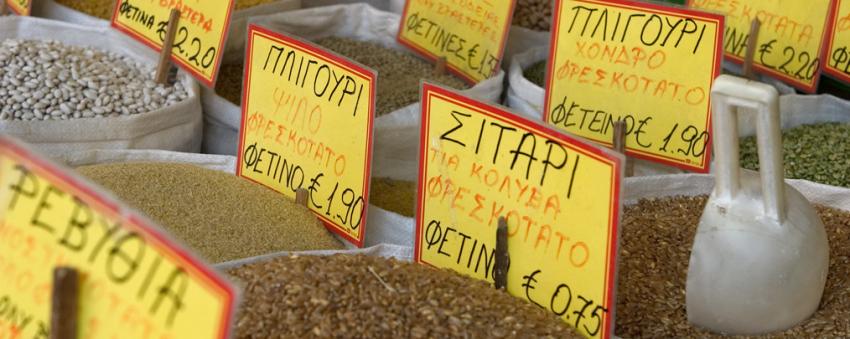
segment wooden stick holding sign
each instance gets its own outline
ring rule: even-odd
[[[447,59],[446,57],[439,57],[436,61],[434,71],[436,75],[440,75],[445,74],[446,71]]]
[[[626,156],[625,150],[626,148],[626,122],[621,120],[614,123],[614,127],[613,134],[614,132],[613,143],[613,149],[618,152]],[[629,177],[633,176],[634,169],[633,162],[629,161],[628,157],[625,157],[625,176]]]
[[[495,260],[494,279],[494,285],[496,289],[506,289],[507,285],[507,274],[509,267],[510,258],[509,257],[507,239],[507,222],[505,217],[499,217],[496,238]]]
[[[754,56],[760,28],[760,21],[757,19],[753,19],[751,23],[750,31],[747,42],[747,48],[744,61],[743,68],[743,76],[748,79],[753,80],[755,79],[754,68]]]
[[[0,16],[5,16],[7,13],[7,5],[5,0],[0,0]]]
[[[308,207],[309,191],[303,188],[300,188],[296,190],[296,204],[306,207]]]
[[[158,84],[168,85],[168,78],[171,67],[171,56],[178,23],[180,16],[180,11],[175,8],[171,10],[167,27],[166,35],[161,52],[156,74],[155,79]]]
[[[69,267],[58,267],[54,269],[53,278],[51,321],[50,339],[75,339],[77,334],[77,324],[79,284],[79,275],[76,269]]]

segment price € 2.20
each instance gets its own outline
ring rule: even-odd
[[[178,53],[186,57],[189,62],[193,64],[195,68],[209,69],[214,63],[217,53],[217,48],[213,46],[206,47],[200,38],[196,37],[190,37],[189,29],[184,25],[178,25],[179,27],[175,35],[172,53]],[[157,34],[160,42],[164,42],[166,37],[168,21],[159,21],[157,24]]]

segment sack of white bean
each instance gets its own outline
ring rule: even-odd
[[[153,51],[111,29],[80,26],[37,18],[19,17],[0,18],[0,92],[0,132],[17,137],[34,145],[49,154],[96,148],[107,149],[159,149],[196,152],[201,148],[202,116],[197,84],[187,73],[179,72],[173,85],[158,85],[153,80],[157,57]]]

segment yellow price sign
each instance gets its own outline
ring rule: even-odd
[[[158,51],[162,50],[166,34],[171,9],[179,9],[180,15],[171,56],[171,60],[193,75],[197,80],[209,87],[213,87],[217,79],[218,71],[224,52],[224,46],[231,17],[234,0],[207,0],[202,3],[198,1],[193,2],[170,0],[147,1],[143,0],[117,0],[111,26]]]
[[[294,199],[297,190],[303,188],[309,192],[308,206],[331,230],[362,248],[371,171],[372,131],[374,120],[376,72],[314,45],[251,24],[249,29],[244,81],[238,175],[273,189]]]
[[[616,0],[558,0],[555,8],[550,55],[547,73],[544,120],[558,128],[608,146],[612,146],[614,122],[623,121],[626,126],[626,149],[628,155],[699,172],[707,172],[710,161],[710,89],[716,76],[720,75],[723,18],[718,15],[645,3]]]
[[[31,14],[32,0],[4,0],[6,5],[14,14],[22,16],[30,16]]]
[[[53,269],[58,266],[71,266],[80,272],[77,333],[79,338],[225,338],[229,336],[236,300],[236,291],[223,277],[197,259],[158,228],[84,181],[36,156],[22,146],[6,137],[0,137],[0,269],[0,304],[5,313],[0,320],[0,338],[49,338],[51,298]]]
[[[434,85],[425,84],[422,93],[422,121],[416,225],[415,258],[419,262],[438,267],[451,269],[477,279],[493,281],[495,272],[495,247],[498,219],[503,216],[507,220],[510,263],[507,279],[507,292],[555,313],[585,336],[597,338],[610,338],[613,330],[614,296],[622,174],[622,156],[550,129],[500,108],[479,102]]]
[[[512,18],[516,0],[463,1],[445,0],[407,0],[402,16],[397,37],[398,42],[410,48],[428,59],[435,60],[445,57],[448,69],[471,84],[475,84],[496,74],[500,65]]]
[[[834,9],[830,17],[830,24],[828,37],[827,54],[828,60],[823,64],[824,68],[824,72],[845,82],[850,82],[850,49],[850,18],[850,1],[844,0],[835,0]]]
[[[819,79],[823,48],[831,11],[831,0],[761,0],[757,1],[739,0],[688,0],[689,7],[725,14],[724,52],[727,57],[738,64],[743,63],[747,48],[747,42],[752,21],[757,18],[761,23],[754,58],[754,70],[772,76],[808,93],[815,93]]]

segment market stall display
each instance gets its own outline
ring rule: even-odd
[[[702,338],[850,338],[850,90],[845,20],[848,0],[817,0],[808,5],[783,0],[740,7],[727,1],[517,0],[496,3],[462,0],[235,0],[229,19],[208,9],[225,9],[226,0],[195,11],[204,1],[45,0],[32,2],[32,17],[0,16],[0,133],[32,144],[33,153],[6,136],[0,138],[1,197],[0,260],[0,313],[39,310],[31,322],[8,315],[0,338],[63,327],[41,322],[52,306],[55,319],[64,318],[49,294],[59,283],[44,279],[57,268],[79,271],[80,320],[78,337],[169,337],[168,333],[192,333],[201,319],[215,325],[193,334],[206,339],[291,337]],[[169,64],[169,57],[196,51],[219,66],[216,83]],[[362,124],[341,118],[350,103],[358,120],[364,101],[345,101],[349,74],[365,99],[374,91],[374,119]],[[694,166],[637,159],[636,145],[671,159],[699,151],[713,157]],[[109,24],[114,13],[150,35],[136,41]],[[253,64],[247,117],[243,123],[244,67]],[[249,28],[286,38],[249,45]],[[170,45],[166,36],[176,32],[172,53],[157,53],[143,43]],[[511,108],[494,116],[479,111],[497,102]],[[545,91],[550,66],[554,74],[555,102]],[[607,156],[625,169],[608,170],[597,163]],[[307,111],[281,104],[294,97],[311,107]],[[745,7],[759,9],[758,21],[744,20]],[[183,273],[191,278],[188,295],[180,291]],[[584,153],[569,147],[568,139],[585,144]],[[421,101],[439,88],[441,101]],[[36,284],[24,284],[27,271],[38,277]],[[168,81],[155,82],[155,73],[169,74]],[[609,143],[622,146],[610,152],[598,146]],[[329,70],[321,78],[311,62]],[[180,329],[167,327],[172,315]],[[747,80],[719,74],[746,74]],[[553,117],[560,102],[560,125]],[[549,66],[550,53],[561,64]],[[222,274],[221,282],[202,280]]]

